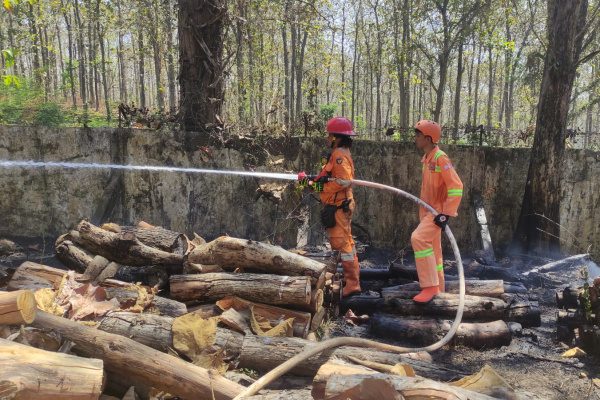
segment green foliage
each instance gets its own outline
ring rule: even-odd
[[[585,316],[587,320],[591,321],[592,311],[592,307],[590,295],[589,291],[590,287],[589,282],[589,274],[587,268],[583,268],[579,271],[581,276],[584,281],[583,292],[580,297],[583,310],[584,310]]]
[[[0,123],[5,124],[18,124],[22,119],[22,109],[14,104],[10,103],[6,103],[0,102]]]
[[[15,55],[12,49],[4,49],[2,51],[5,62],[6,68],[11,68],[15,63]]]
[[[64,114],[62,110],[58,104],[50,102],[40,105],[35,114],[34,121],[36,125],[39,125],[51,127],[57,127],[63,124],[65,119]]]
[[[19,86],[13,85],[0,86],[0,124],[38,125],[51,127],[72,126],[102,127],[111,125],[107,121],[103,113],[92,111],[86,111],[79,109],[74,110],[67,105],[54,101],[46,101],[44,97],[43,91],[38,89],[28,81],[23,81]],[[111,124],[116,126],[116,121]]]
[[[335,113],[337,108],[337,104],[325,104],[320,106],[320,118],[324,121],[326,121],[333,117]]]

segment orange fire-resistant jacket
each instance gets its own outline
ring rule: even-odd
[[[349,148],[335,148],[332,153],[327,163],[323,168],[319,176],[323,176],[327,175],[333,178],[338,178],[344,180],[350,180],[354,179],[354,165]],[[324,184],[323,190],[320,195],[320,199],[323,204],[334,204],[339,206],[345,199],[353,199],[352,188],[343,186],[333,181]]]
[[[422,174],[421,199],[429,204],[440,213],[453,217],[457,215],[457,211],[463,195],[463,184],[450,160],[448,156],[436,146],[436,147],[422,158]],[[419,213],[421,220],[428,212],[424,207],[420,207]]]

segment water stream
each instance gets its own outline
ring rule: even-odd
[[[297,175],[293,174],[246,171],[222,170],[203,169],[183,167],[143,165],[126,165],[114,164],[92,163],[64,162],[26,160],[22,161],[0,160],[0,168],[6,168],[10,169],[19,168],[30,169],[49,168],[72,169],[113,170],[140,171],[167,172],[189,173],[196,174],[209,174],[226,175],[241,176],[290,181],[297,180]]]

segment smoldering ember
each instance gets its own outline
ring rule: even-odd
[[[0,399],[206,400],[217,399],[303,400],[462,399],[591,399],[600,397],[600,224],[597,210],[600,205],[600,4],[597,0],[492,2],[485,0],[335,0],[331,1],[155,0],[125,2],[104,0],[4,0],[0,14]]]

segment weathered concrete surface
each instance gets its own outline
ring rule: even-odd
[[[287,186],[279,202],[260,193],[259,185],[267,182],[258,179],[171,173],[74,170],[0,170],[0,236],[55,236],[66,231],[84,217],[95,223],[108,220],[128,224],[141,220],[188,233],[195,232],[208,238],[224,234],[270,241],[287,246],[294,246],[299,237],[299,230],[308,228],[308,239],[315,242],[322,238],[322,230],[318,221],[318,203],[307,196],[303,198],[294,189],[294,185],[281,182],[274,186]],[[0,126],[0,159],[167,165],[216,169],[297,170],[317,171],[319,157],[327,151],[324,140],[274,140],[256,145],[241,142],[229,143],[224,146],[212,146],[193,133],[177,133],[140,130],[96,129],[56,129]],[[482,193],[493,241],[499,249],[510,241],[518,216],[529,160],[529,150],[445,146],[465,184],[465,197],[452,227],[462,250],[470,251],[480,248],[479,232],[471,202],[471,194],[475,191]],[[596,189],[600,183],[600,154],[587,151],[571,150],[563,170],[565,177],[561,221],[568,232],[565,236],[566,250],[575,251],[600,242],[600,227],[593,214],[600,204],[600,192]],[[355,192],[357,207],[353,228],[356,235],[376,245],[396,250],[410,250],[409,236],[417,221],[416,206],[409,201],[371,189],[357,188]],[[358,178],[389,184],[418,195],[420,184],[420,156],[412,144],[389,142],[382,143],[358,141],[353,150]],[[310,221],[302,222],[304,215],[310,215]]]

